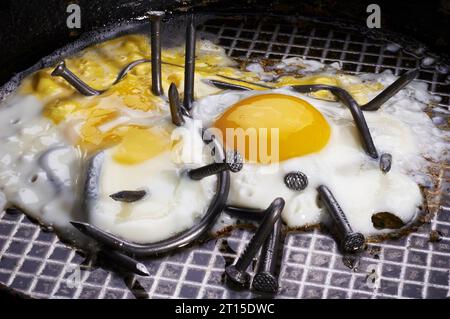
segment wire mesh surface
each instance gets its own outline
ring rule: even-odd
[[[252,233],[241,229],[234,230],[230,236],[212,240],[160,258],[144,260],[151,277],[137,277],[85,260],[82,254],[60,242],[54,233],[43,230],[22,214],[1,212],[0,217],[0,283],[12,289],[37,298],[252,298],[252,292],[230,290],[224,283],[224,266],[233,262],[236,255],[241,253]],[[280,291],[277,298],[444,298],[450,296],[450,210],[449,187],[450,171],[445,167],[440,173],[442,182],[441,189],[434,190],[437,201],[432,202],[430,207],[438,212],[429,223],[425,223],[418,231],[398,240],[391,240],[371,245],[363,254],[356,272],[345,265],[333,239],[329,236],[318,231],[289,234],[285,241],[283,258],[280,271]],[[420,67],[421,60],[400,50],[393,52],[385,49],[388,42],[365,37],[353,30],[312,23],[294,25],[286,22],[228,19],[218,19],[205,22],[199,29],[214,35],[220,45],[224,46],[231,57],[250,59],[266,58],[277,59],[296,56],[328,62],[341,61],[344,70],[355,73],[362,72],[377,73],[389,68],[397,75],[409,69]],[[419,80],[429,83],[429,90],[442,98],[439,107],[448,111],[450,91],[447,75],[431,68],[421,70]],[[428,238],[431,230],[438,230],[443,236],[441,241],[431,243]],[[440,115],[448,122],[448,116],[443,109]]]

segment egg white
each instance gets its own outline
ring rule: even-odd
[[[13,205],[23,209],[31,216],[45,224],[60,228],[67,228],[70,220],[80,217],[73,209],[75,205],[77,196],[81,169],[80,154],[76,148],[67,143],[60,131],[48,120],[41,116],[42,103],[33,96],[14,95],[4,102],[0,109],[0,192],[6,199],[2,206]]]
[[[94,209],[89,212],[89,219],[92,224],[128,240],[139,243],[148,243],[163,240],[192,227],[205,213],[215,192],[217,176],[211,176],[198,181],[191,180],[186,173],[188,169],[207,164],[207,156],[195,156],[195,154],[203,154],[203,144],[200,134],[192,125],[192,121],[186,118],[185,126],[176,133],[181,147],[173,151],[166,151],[142,163],[131,165],[120,164],[113,159],[114,148],[107,150],[105,156],[100,179],[99,199]],[[148,194],[142,199],[133,203],[124,203],[112,200],[110,195],[124,190],[145,190]]]

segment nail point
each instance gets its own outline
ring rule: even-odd
[[[142,276],[150,276],[150,274],[148,270],[145,265],[141,263],[137,263],[136,266],[137,273]]]
[[[89,225],[86,223],[74,221],[70,221],[71,224],[76,228],[81,231],[85,230]]]
[[[177,126],[182,126],[185,122],[184,118],[183,117],[181,108],[181,104],[179,100],[179,95],[178,90],[175,84],[171,83],[169,87],[169,103],[172,121],[173,124]]]

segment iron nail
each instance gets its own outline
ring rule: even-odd
[[[383,153],[380,157],[379,165],[380,169],[383,173],[387,173],[390,171],[392,164],[392,155],[388,153]]]
[[[188,18],[188,21],[186,29],[186,35],[185,58],[185,67],[184,90],[184,95],[183,104],[186,110],[190,111],[194,100],[194,90],[195,68],[195,60],[196,38],[196,32],[194,22],[194,17],[192,13]]]
[[[68,186],[66,181],[60,178],[49,165],[49,163],[51,160],[51,156],[58,152],[63,152],[68,149],[66,146],[54,146],[41,153],[38,159],[38,164],[44,171],[48,179],[54,187],[57,194],[60,194],[61,191]]]
[[[374,143],[368,126],[363,113],[360,107],[354,98],[345,90],[339,87],[332,86],[328,85],[319,84],[315,84],[311,85],[295,85],[291,87],[298,93],[309,93],[318,91],[323,90],[328,90],[340,100],[350,111],[354,120],[362,140],[364,149],[369,156],[375,159],[379,158],[378,157],[378,153]]]
[[[139,262],[131,257],[114,250],[103,249],[99,251],[99,255],[111,260],[118,266],[126,270],[138,275],[143,276],[151,276],[144,264]]]
[[[241,286],[247,286],[250,279],[247,269],[258,252],[272,231],[274,225],[280,218],[285,202],[283,198],[276,198],[266,210],[265,210],[263,219],[249,243],[246,247],[244,251],[233,265],[226,267],[225,271],[228,278],[233,282]]]
[[[240,219],[254,221],[261,221],[264,216],[264,211],[257,209],[253,209],[234,206],[226,206],[223,211],[233,217]]]
[[[388,100],[412,81],[417,77],[419,73],[419,69],[415,69],[406,72],[390,85],[369,102],[361,107],[363,111],[376,111]]]
[[[276,87],[265,84],[249,81],[241,79],[219,74],[220,75],[216,75],[219,77],[230,80],[248,84],[262,88],[269,89],[275,89]]]
[[[159,96],[163,94],[162,82],[161,59],[161,20],[164,15],[164,11],[151,11],[149,12],[151,24],[151,61],[152,83],[152,91],[154,95]]]
[[[240,171],[243,167],[243,161],[241,156],[239,152],[227,152],[226,159],[224,163],[214,163],[210,164],[194,169],[188,171],[188,175],[191,179],[196,180],[200,180],[206,177],[214,175],[227,170],[235,173]]]
[[[124,202],[128,203],[135,202],[140,200],[148,194],[145,190],[140,190],[134,191],[124,190],[110,195],[111,198],[116,201]]]
[[[330,190],[324,185],[320,185],[317,189],[321,200],[325,206],[326,209],[332,218],[337,227],[337,234],[341,242],[341,249],[346,253],[355,253],[360,251],[364,248],[365,240],[364,235],[358,232],[354,232],[350,224],[349,223],[345,214]]]
[[[102,256],[111,260],[118,266],[135,274],[142,276],[151,276],[144,264],[141,263],[130,257],[115,250],[112,250],[107,247],[100,250],[99,253]],[[77,222],[72,222],[70,223],[82,233],[89,236],[90,235],[86,231],[86,224]],[[95,239],[95,238],[90,236],[91,238]]]
[[[270,294],[276,294],[279,288],[278,277],[276,271],[281,251],[280,246],[282,244],[281,237],[281,229],[282,223],[279,219],[274,225],[271,233],[262,246],[255,273],[252,283],[252,287],[254,291]]]
[[[71,71],[67,67],[64,61],[60,61],[57,65],[51,74],[53,76],[60,76],[76,89],[80,93],[86,96],[94,96],[103,93],[103,91],[96,90],[92,88],[87,84],[79,78]]]
[[[120,82],[128,73],[130,71],[138,65],[145,63],[151,62],[151,59],[139,59],[131,62],[121,69],[117,76],[115,82],[114,80],[113,84],[116,84]]]
[[[290,189],[295,191],[299,191],[303,190],[307,187],[308,183],[308,179],[306,175],[303,173],[299,171],[295,172],[289,172],[289,173],[285,175],[284,180],[286,186]]]
[[[82,233],[88,236],[102,244],[113,249],[113,250],[117,250],[123,245],[123,241],[117,237],[106,232],[88,223],[75,221],[69,222],[78,230]]]
[[[204,79],[203,82],[207,84],[211,85],[217,88],[224,90],[233,90],[246,91],[250,91],[253,90],[247,87],[236,84],[229,83],[217,80],[211,79]]]
[[[184,125],[185,121],[182,114],[181,103],[180,105],[179,94],[176,85],[172,82],[169,88],[169,102],[172,121],[173,125],[180,126]]]

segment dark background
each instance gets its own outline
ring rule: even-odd
[[[438,54],[445,55],[450,52],[450,42],[448,34],[450,27],[450,0],[404,1],[392,1],[372,0],[368,1],[352,0],[323,0],[319,1],[305,0],[280,0],[272,1],[240,0],[236,1],[224,0],[181,1],[167,0],[54,0],[1,0],[0,5],[0,41],[1,45],[0,72],[0,85],[4,83],[15,73],[23,70],[37,62],[39,58],[72,41],[82,33],[107,25],[119,20],[124,20],[143,15],[150,9],[165,9],[175,12],[193,9],[198,12],[213,12],[230,15],[240,15],[246,13],[261,15],[278,14],[316,16],[351,21],[365,28],[367,15],[366,10],[368,4],[375,3],[381,5],[382,21],[382,28],[408,35],[424,43]],[[75,31],[66,28],[66,6],[71,3],[78,3],[81,8],[81,20],[82,28]]]

